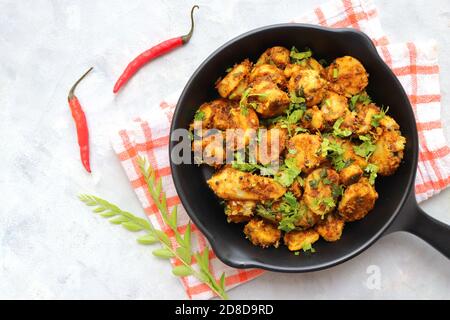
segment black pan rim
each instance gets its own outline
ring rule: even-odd
[[[207,238],[210,243],[213,250],[218,258],[224,263],[232,267],[243,269],[244,268],[258,268],[276,272],[291,273],[299,273],[317,271],[329,268],[342,263],[358,255],[367,249],[380,238],[396,218],[412,190],[414,184],[418,158],[418,136],[416,124],[412,107],[406,94],[400,82],[393,72],[378,54],[377,50],[372,41],[366,34],[358,30],[349,28],[338,28],[336,29],[307,24],[295,23],[284,23],[265,26],[244,33],[228,41],[210,54],[197,68],[191,76],[185,86],[182,92],[175,108],[170,129],[170,136],[173,131],[179,114],[180,104],[186,94],[188,88],[202,69],[213,57],[233,43],[253,34],[277,28],[299,28],[299,31],[304,28],[320,30],[320,31],[334,33],[352,33],[357,35],[362,43],[368,48],[368,52],[373,55],[376,60],[390,78],[392,77],[398,88],[398,94],[401,94],[408,107],[406,111],[413,124],[414,131],[412,137],[412,166],[413,170],[409,172],[407,188],[403,193],[398,205],[391,216],[375,235],[370,238],[359,247],[348,254],[340,257],[329,262],[306,267],[285,267],[269,262],[253,261],[249,259],[246,261],[235,261],[232,257],[228,257],[221,254],[220,245],[214,239],[213,235],[209,232],[207,227],[198,219],[187,201],[188,196],[176,174],[177,170],[176,165],[170,160],[171,171],[175,187],[179,197],[186,211],[193,222]],[[169,157],[176,142],[171,140],[169,141]]]

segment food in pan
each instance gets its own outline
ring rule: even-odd
[[[291,50],[278,46],[266,49],[255,63],[247,59],[231,67],[215,85],[220,97],[202,104],[197,111],[191,125],[193,149],[202,149],[200,162],[215,168],[215,172],[207,182],[212,191],[223,201],[226,218],[229,223],[242,223],[244,236],[253,244],[265,248],[285,244],[290,251],[314,251],[312,245],[321,238],[329,242],[338,241],[341,237],[346,223],[363,219],[374,208],[378,195],[375,186],[375,177],[393,175],[401,163],[406,142],[395,119],[388,115],[388,108],[374,103],[365,90],[369,83],[369,76],[361,62],[350,56],[338,57],[328,65],[323,60],[317,61],[309,48],[300,53],[294,46]]]

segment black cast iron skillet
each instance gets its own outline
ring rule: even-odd
[[[392,177],[378,177],[376,185],[379,196],[374,209],[363,220],[346,224],[341,240],[333,243],[328,243],[322,240],[314,244],[316,254],[296,256],[285,247],[262,249],[251,244],[243,235],[243,224],[227,224],[220,201],[207,186],[206,181],[213,172],[212,168],[190,164],[177,165],[170,161],[174,182],[182,203],[190,217],[209,240],[216,254],[225,264],[239,268],[255,267],[280,272],[304,272],[323,269],[339,264],[355,256],[365,250],[383,235],[396,231],[408,231],[422,238],[443,253],[446,257],[450,258],[450,227],[430,217],[419,208],[414,197],[414,183],[418,157],[418,138],[416,125],[411,105],[400,83],[386,64],[382,61],[370,39],[363,33],[350,29],[332,29],[302,24],[280,24],[257,29],[244,34],[230,41],[215,51],[199,66],[186,85],[177,104],[170,131],[179,128],[188,128],[196,110],[202,103],[219,97],[213,84],[230,66],[248,57],[254,62],[261,53],[270,47],[278,45],[289,48],[294,45],[298,48],[310,47],[316,56],[331,61],[337,57],[347,55],[355,57],[361,61],[370,75],[367,91],[374,101],[381,105],[390,106],[389,112],[399,124],[407,142],[403,163]],[[177,142],[170,141],[170,152]]]

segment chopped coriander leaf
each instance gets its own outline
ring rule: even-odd
[[[328,173],[327,174],[327,170],[326,168],[322,168],[321,172],[320,173],[320,178],[322,178],[322,179],[327,177]]]
[[[333,126],[333,135],[337,137],[341,137],[344,138],[350,136],[352,133],[352,131],[348,129],[340,129],[341,124],[345,121],[344,120],[343,118],[338,118],[340,119],[337,119]]]
[[[297,152],[297,150],[295,149],[290,149],[288,150],[289,154],[296,154]]]
[[[202,111],[197,110],[197,111],[194,116],[194,120],[197,121],[201,121],[205,119],[205,113]]]
[[[305,102],[306,101],[305,98],[301,97],[302,96],[297,96],[295,92],[291,92],[289,95],[290,99],[290,102],[294,104],[300,104]]]
[[[336,78],[334,79],[338,78],[339,71],[337,70],[339,69],[334,68],[333,71],[333,78]]]
[[[256,214],[268,220],[275,222],[277,222],[277,218],[275,213],[273,211],[266,207],[260,204],[258,204],[256,208]]]
[[[277,173],[274,177],[275,181],[276,181],[285,187],[289,187],[294,181],[300,173],[301,172],[296,165],[295,160],[294,158],[290,158],[285,160],[284,164]]]
[[[296,63],[298,64],[304,62],[301,60],[304,60],[311,57],[312,56],[312,52],[309,48],[305,48],[305,51],[303,52],[299,52],[295,46],[291,49],[290,53],[291,61],[292,63]]]
[[[344,154],[344,150],[340,144],[336,142],[331,141],[327,138],[323,138],[320,150],[322,156],[331,159],[333,166],[335,170],[340,171],[350,165],[352,161],[351,159],[344,159],[343,154]]]
[[[332,187],[332,195],[334,199],[336,199],[343,194],[343,190],[342,186],[335,184],[333,184]]]
[[[373,185],[375,182],[375,178],[376,180],[378,170],[378,166],[369,163],[366,167],[364,171],[369,174],[369,183]]]
[[[356,154],[367,159],[372,155],[376,148],[376,147],[372,142],[372,138],[371,140],[370,136],[366,135],[367,136],[359,136],[359,139],[364,142],[358,146],[353,147]]]
[[[295,251],[294,254],[295,256],[299,256],[300,252],[299,251]]]
[[[319,181],[317,180],[313,180],[309,181],[309,184],[311,188],[316,189],[318,188]]]
[[[233,67],[230,67],[225,70],[227,74],[228,73],[232,70],[233,70]]]
[[[249,110],[248,112],[248,107],[246,105],[242,105],[241,108],[241,114],[244,116],[248,116]]]
[[[326,178],[325,179],[324,177],[323,182],[325,185],[329,185],[333,183],[332,182],[330,179]]]
[[[382,106],[380,113],[373,115],[372,114],[371,125],[374,127],[378,127],[380,123],[380,120],[384,118],[389,109],[389,107],[388,106],[385,110]]]
[[[302,247],[302,250],[305,252],[315,253],[316,251],[312,246],[312,244],[310,243],[304,243]]]
[[[274,176],[276,174],[276,170],[269,165],[265,166],[261,166],[260,164],[259,168],[260,172],[260,175],[265,176]]]
[[[306,207],[300,206],[297,200],[294,195],[290,192],[286,192],[281,201],[279,208],[282,217],[277,228],[283,231],[288,232],[294,230],[296,227],[295,223],[299,220],[300,217],[306,213]]]
[[[361,95],[355,95],[351,97],[349,106],[350,106],[351,111],[354,111],[356,106],[356,102],[357,103],[360,96]]]
[[[333,198],[331,197],[325,197],[320,200],[321,204],[323,204],[329,208],[333,208],[337,205],[336,204]]]
[[[327,106],[331,106],[331,104],[330,99],[326,99],[325,102],[325,103]]]
[[[351,97],[349,105],[351,111],[354,111],[357,103],[359,102],[363,104],[363,105],[367,105],[372,102],[370,96],[365,93],[363,94],[358,94]]]

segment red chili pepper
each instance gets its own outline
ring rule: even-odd
[[[92,66],[88,71],[83,74],[75,83],[70,90],[68,96],[68,100],[70,109],[76,126],[81,160],[84,167],[91,174],[90,164],[89,153],[89,133],[86,119],[85,114],[78,99],[75,95],[74,92],[77,86],[83,79],[93,68]]]
[[[117,93],[124,84],[144,65],[154,59],[162,55],[171,51],[176,48],[181,46],[185,44],[189,41],[192,36],[194,28],[194,24],[193,13],[195,8],[200,8],[196,5],[192,7],[190,16],[191,18],[191,27],[190,31],[186,35],[179,37],[173,38],[165,41],[145,51],[139,55],[132,61],[128,65],[122,74],[117,81],[112,92]]]

